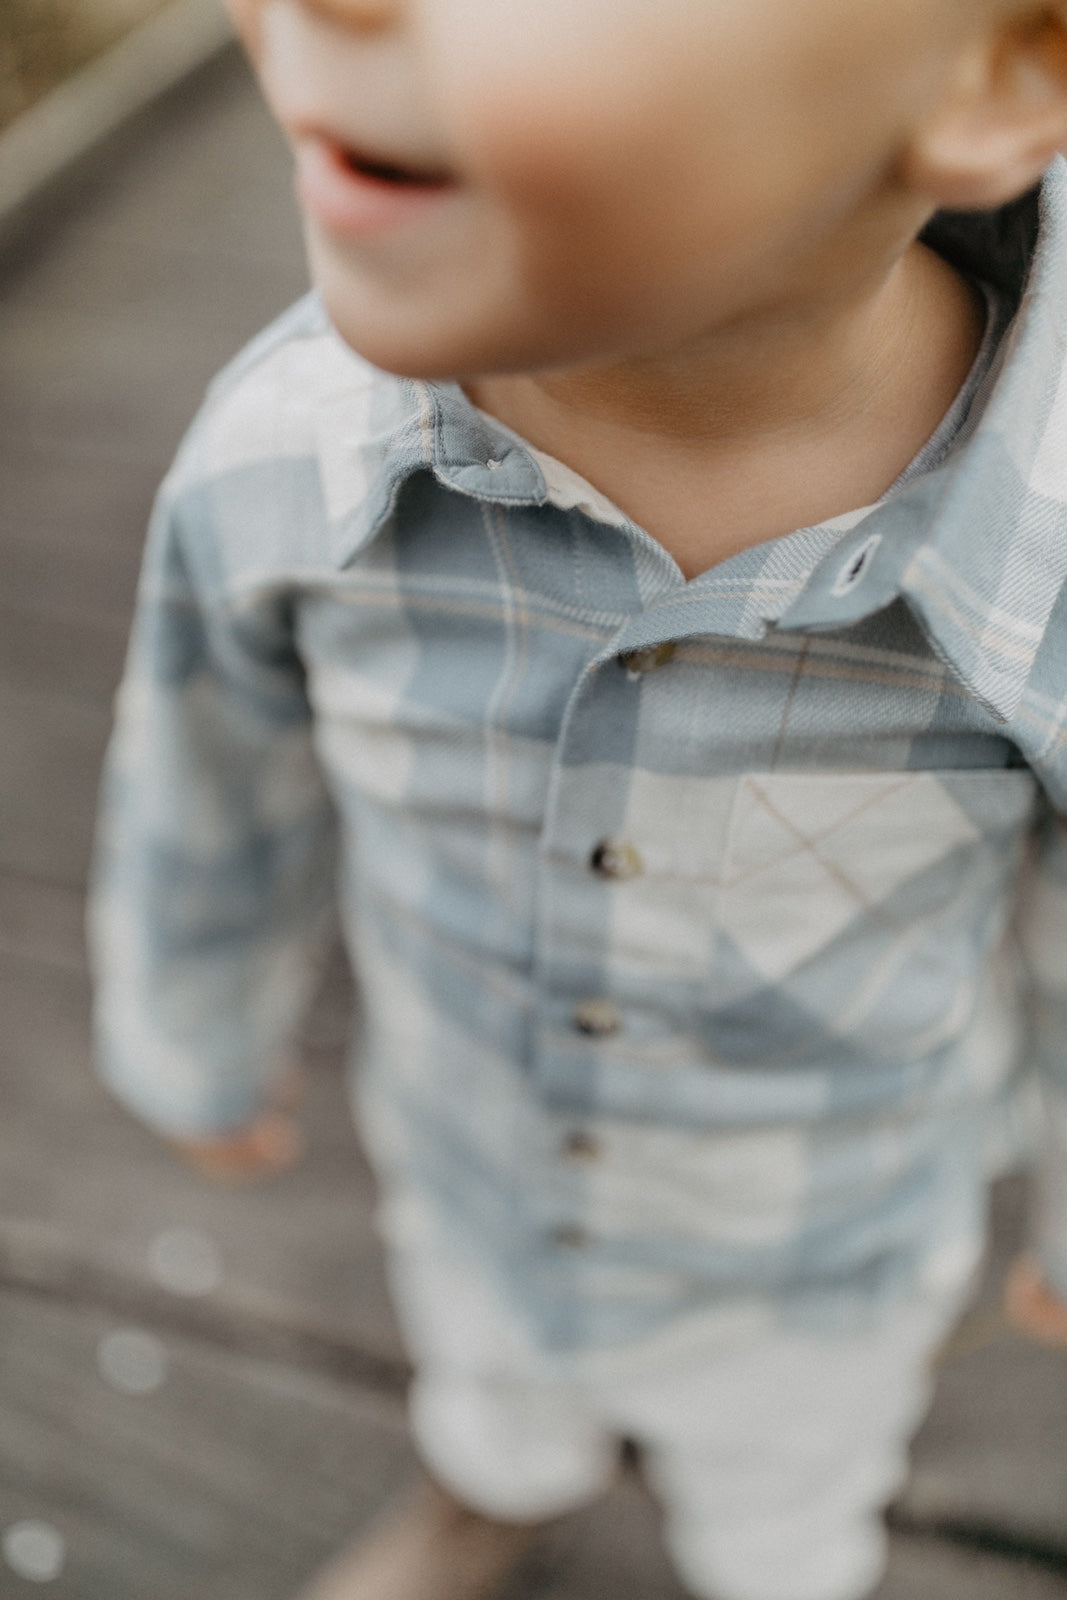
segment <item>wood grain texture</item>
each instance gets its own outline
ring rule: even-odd
[[[398,1400],[168,1332],[165,1338],[166,1377],[157,1391],[139,1396],[110,1387],[99,1370],[99,1341],[122,1324],[105,1312],[46,1304],[36,1297],[0,1292],[0,1326],[3,1332],[3,1388],[0,1397],[0,1526],[26,1518],[43,1518],[59,1531],[67,1547],[67,1567],[47,1592],[64,1600],[185,1600],[204,1594],[215,1600],[284,1600],[311,1569],[403,1485],[415,1470]],[[34,1587],[0,1574],[0,1591],[11,1600]]]

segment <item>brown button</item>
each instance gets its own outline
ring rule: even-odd
[[[630,674],[639,675],[656,669],[668,663],[673,657],[677,648],[677,641],[667,640],[655,645],[622,653],[618,657],[619,664]]]
[[[632,879],[642,872],[643,864],[637,850],[630,844],[607,839],[597,844],[590,857],[590,867],[603,878],[621,881]]]
[[[609,1000],[602,998],[590,998],[580,1002],[575,1009],[573,1016],[574,1025],[579,1031],[592,1036],[607,1036],[618,1032],[621,1026],[621,1015],[616,1005]]]
[[[599,1143],[588,1133],[581,1130],[573,1130],[564,1138],[563,1149],[566,1156],[578,1160],[592,1160],[599,1156]]]
[[[552,1236],[554,1241],[558,1246],[568,1249],[581,1249],[587,1242],[587,1236],[583,1229],[573,1224],[563,1224],[554,1228]]]

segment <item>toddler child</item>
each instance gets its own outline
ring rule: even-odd
[[[1021,1314],[1060,1337],[1067,1320],[1067,969],[1060,946],[1067,907],[1067,605],[1067,168],[1067,5],[991,0],[231,0],[269,102],[292,143],[316,294],[270,328],[217,380],[164,488],[154,522],[110,762],[93,923],[102,1063],[118,1095],[197,1160],[264,1169],[285,1159],[289,1125],[271,1103],[339,898],[360,997],[355,1098],[378,1174],[392,1283],[417,1372],[410,1401],[416,1441],[441,1486],[370,1553],[344,1559],[315,1594],[393,1600],[480,1594],[526,1527],[596,1495],[629,1437],[662,1501],[671,1556],[693,1595],[728,1600],[856,1600],[877,1582],[885,1556],[880,1510],[902,1480],[907,1442],[928,1398],[928,1360],[961,1306],[982,1248],[985,1189],[1018,1096],[1005,926],[1027,861],[1031,1054],[1044,1079],[1039,1261],[1015,1281]]]

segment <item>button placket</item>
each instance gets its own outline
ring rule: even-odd
[[[628,721],[636,718],[640,702],[616,671],[618,649],[606,651],[590,662],[573,690],[558,736],[551,801],[546,814],[540,850],[536,972],[538,987],[538,1024],[533,1046],[532,1076],[545,1103],[580,1117],[584,1109],[594,1109],[600,1093],[599,1081],[615,1036],[626,1029],[620,1004],[606,995],[610,965],[610,928],[605,920],[605,889],[614,872],[630,873],[638,861],[616,847],[627,842],[609,833],[620,822],[618,782],[606,775],[626,757]],[[562,1128],[557,1135],[557,1158],[562,1159]],[[598,820],[604,832],[599,841],[594,831]]]

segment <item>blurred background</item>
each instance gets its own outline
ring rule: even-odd
[[[307,1159],[263,1186],[215,1186],[194,1175],[109,1101],[91,1074],[82,915],[97,779],[124,648],[150,498],[212,373],[306,285],[286,156],[220,19],[192,0],[0,0],[0,181],[21,198],[0,211],[0,1597],[46,1593],[72,1600],[286,1600],[316,1563],[384,1504],[415,1470],[403,1429],[404,1368],[373,1236],[371,1184],[349,1123],[340,1074],[348,997],[338,964],[309,1023],[305,1042]],[[1014,1341],[999,1318],[998,1278],[1019,1234],[1024,1185],[1013,1178],[998,1190],[996,1245],[984,1289],[942,1364],[936,1408],[917,1445],[913,1481],[894,1514],[893,1565],[882,1600],[1067,1600],[1067,1357]],[[565,1523],[508,1588],[509,1600],[680,1600],[659,1549],[652,1506],[631,1477],[605,1503]],[[50,148],[47,182],[33,157]]]
[[[119,39],[161,6],[162,0],[4,0],[0,8],[0,127],[6,124],[46,93]]]

